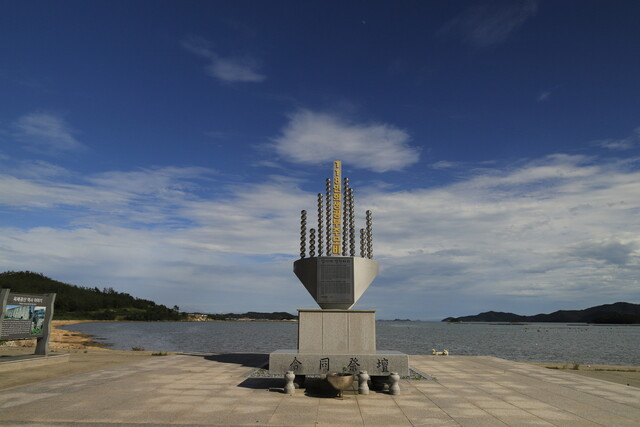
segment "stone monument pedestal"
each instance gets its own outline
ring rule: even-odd
[[[402,376],[409,376],[408,355],[396,351],[376,350],[375,310],[307,310],[299,309],[298,349],[277,350],[269,355],[269,373],[282,375],[291,370],[296,376],[321,375],[336,372],[349,372],[357,374],[364,370],[371,376],[389,376],[393,371]]]
[[[375,310],[303,309],[299,309],[298,340],[298,353],[323,353],[344,354],[365,353],[370,354],[376,352]]]

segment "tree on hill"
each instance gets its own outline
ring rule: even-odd
[[[241,319],[264,320],[294,320],[298,317],[286,312],[274,312],[270,313],[254,312],[246,312],[248,313],[236,314],[238,313],[214,314],[209,314],[208,318],[212,320],[236,320]]]
[[[41,274],[27,271],[19,272],[8,271],[0,274],[0,288],[8,288],[14,293],[38,294],[53,293],[57,294],[54,307],[54,318],[80,320],[84,319],[99,320],[182,320],[187,315],[176,310],[177,306],[172,309],[149,300],[136,298],[127,293],[118,292],[111,287],[105,287],[102,291],[97,287],[86,287],[71,285],[51,279]]]
[[[539,314],[532,316],[522,316],[511,313],[495,312],[493,311],[481,313],[477,315],[460,317],[456,318],[450,317],[442,320],[448,322],[527,322],[589,323],[636,324],[640,324],[640,305],[623,302],[618,302],[613,304],[608,304],[592,307],[582,310],[561,310],[548,314]]]

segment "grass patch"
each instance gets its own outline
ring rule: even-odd
[[[597,368],[593,370],[596,371],[603,371],[622,372],[640,372],[640,370],[636,369],[611,369]]]
[[[558,370],[565,370],[569,369],[574,370],[588,370],[600,372],[640,372],[640,369],[632,369],[610,368],[591,368],[588,365],[587,368],[581,369],[581,364],[575,362],[570,369],[567,365],[559,366],[543,366],[547,369]]]
[[[133,351],[143,351],[145,350],[144,347],[138,346],[134,346],[130,349]]]
[[[154,356],[166,356],[169,354],[166,352],[155,352],[150,355]]]

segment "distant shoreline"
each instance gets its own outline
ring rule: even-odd
[[[277,319],[279,320],[271,319],[259,319],[243,318],[238,319],[217,319],[195,320],[182,320],[178,322],[298,322],[298,319]]]
[[[102,343],[93,340],[93,336],[79,332],[71,331],[62,328],[65,326],[84,323],[103,322],[110,322],[108,321],[80,320],[53,320],[52,323],[51,335],[49,347],[56,350],[80,349],[88,347],[98,348],[108,350],[107,346]]]
[[[454,323],[473,322],[490,322],[488,323],[500,322],[509,324],[520,323],[576,323],[599,324],[611,325],[616,324],[624,325],[635,324],[640,324],[640,304],[624,302],[615,302],[617,303],[600,305],[580,310],[559,310],[549,314],[525,315],[519,315],[514,313],[490,311],[481,313],[476,315],[456,317],[448,317],[442,320],[442,322]]]
[[[85,323],[108,323],[131,322],[142,322],[146,323],[151,321],[110,320],[91,320],[84,319],[80,320],[52,320],[52,329],[50,343],[50,348],[55,349],[79,349],[88,347],[99,348],[106,350],[110,350],[108,345],[94,340],[92,335],[84,334],[80,332],[71,331],[63,328],[66,326]],[[208,322],[297,322],[297,319],[289,320],[253,319],[230,319],[220,320],[209,319],[205,320],[182,320],[174,322],[190,322],[195,323]],[[170,321],[155,321],[158,322],[172,322]],[[20,341],[16,346],[21,346]]]

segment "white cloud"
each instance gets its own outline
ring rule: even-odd
[[[35,151],[51,154],[55,154],[67,151],[76,151],[84,149],[84,145],[77,140],[74,135],[76,132],[59,116],[50,113],[34,112],[25,115],[19,118],[14,124],[16,131],[14,135],[16,139]]]
[[[215,173],[206,169],[170,167],[128,172],[117,171],[89,176],[74,184],[65,182],[64,177],[48,180],[0,176],[0,200],[6,203],[2,210],[14,209],[43,216],[42,225],[24,228],[0,227],[0,264],[5,269],[38,271],[62,280],[84,285],[112,286],[139,296],[193,310],[214,311],[239,311],[253,309],[268,311],[293,309],[279,296],[288,293],[294,280],[290,275],[290,264],[297,252],[296,239],[300,206],[304,204],[305,194],[297,186],[297,182],[286,178],[274,177],[263,183],[224,187],[217,199],[204,199],[198,196],[204,182],[209,192],[220,183],[211,182]],[[309,298],[301,287],[295,297],[302,303]],[[60,221],[62,216],[63,226],[49,225]]]
[[[211,43],[207,40],[200,37],[190,36],[185,39],[181,42],[181,46],[188,51],[198,56],[205,58],[210,58],[213,54],[211,48]]]
[[[279,137],[274,138],[275,148],[279,155],[291,161],[306,164],[317,164],[328,163],[335,159],[340,159],[353,166],[379,172],[383,172],[402,169],[419,161],[419,150],[409,145],[410,137],[408,133],[391,125],[382,123],[359,124],[345,120],[333,115],[305,110],[299,110],[290,116],[290,120]]]
[[[357,226],[362,227],[364,209],[373,210],[374,256],[381,264],[381,273],[359,306],[380,308],[380,317],[440,318],[495,309],[531,313],[624,300],[640,300],[638,273],[640,266],[640,226],[638,222],[640,182],[637,164],[558,154],[504,168],[478,169],[448,185],[403,191],[393,187],[356,188]],[[315,192],[304,192],[299,181],[279,176],[267,177],[263,182],[229,186],[221,182],[222,177],[205,168],[164,168],[106,172],[81,178],[72,173],[49,173],[0,176],[1,215],[39,216],[34,226],[0,227],[0,263],[5,269],[38,271],[76,284],[109,286],[171,305],[207,311],[288,310],[315,305],[291,272],[291,262],[298,257],[299,210],[309,210],[309,228],[314,221]],[[321,191],[324,186],[322,178],[313,184]]]
[[[640,173],[617,162],[594,164],[592,159],[576,156],[551,156],[505,171],[496,170],[482,173],[446,187],[405,192],[380,192],[358,201],[359,205],[371,206],[374,213],[375,250],[382,262],[384,282],[395,288],[427,295],[448,292],[460,303],[459,314],[483,311],[473,304],[478,295],[510,299],[511,303],[536,298],[554,300],[555,309],[564,308],[578,300],[582,307],[621,300],[633,301],[639,299],[637,272],[640,267],[640,226],[635,218],[640,210],[640,204],[634,196],[640,189]],[[496,309],[495,305],[483,308]]]
[[[208,74],[224,82],[263,82],[267,77],[257,71],[258,67],[257,62],[251,59],[225,58],[217,58],[211,62],[207,68]]]
[[[511,34],[522,26],[526,20],[535,15],[537,8],[537,2],[533,0],[493,2],[489,4],[474,5],[467,9],[440,28],[437,34],[451,36],[460,39],[466,43],[479,48],[487,48],[504,42]]]
[[[612,264],[623,267],[634,261],[634,254],[638,248],[637,243],[631,242],[626,243],[616,240],[593,242],[591,241],[581,242],[569,251],[579,259],[590,259],[604,262],[608,264]]]
[[[73,221],[96,221],[100,218],[110,222],[135,222],[149,224],[166,222],[173,223],[175,219],[170,212],[190,197],[199,187],[196,181],[210,179],[216,171],[203,168],[189,167],[184,168],[170,167],[150,169],[142,169],[128,172],[114,171],[81,177],[76,177],[68,171],[49,164],[43,165],[37,162],[13,171],[13,174],[0,174],[0,206],[21,209],[80,209],[84,214],[76,217]]]
[[[292,289],[294,281],[289,276],[289,261],[270,256],[269,262],[261,262],[255,258],[218,250],[206,240],[212,235],[178,230],[123,227],[111,225],[94,224],[80,227],[36,227],[26,230],[4,227],[0,236],[0,263],[4,269],[17,271],[26,270],[41,272],[51,277],[79,285],[105,287],[110,286],[138,297],[148,298],[170,306],[177,304],[185,309],[213,312],[244,311],[256,308],[262,311],[293,310],[281,297]],[[307,296],[301,288],[297,296],[301,305]]]
[[[0,157],[0,166],[6,173],[17,177],[33,179],[60,177],[64,176],[67,177],[71,175],[70,171],[64,168],[49,162],[41,160],[25,160],[19,161],[8,157],[4,158]]]
[[[439,170],[444,169],[450,169],[455,167],[459,164],[455,162],[445,161],[437,161],[429,166],[433,169]]]
[[[623,151],[632,149],[640,143],[640,127],[634,129],[632,134],[625,138],[619,139],[607,139],[594,142],[601,147],[615,151]]]
[[[263,82],[267,77],[259,71],[259,61],[250,56],[236,57],[223,57],[213,51],[209,42],[204,39],[195,37],[191,37],[184,40],[182,43],[183,48],[196,55],[209,60],[209,63],[206,68],[207,74],[225,83],[248,82]]]

